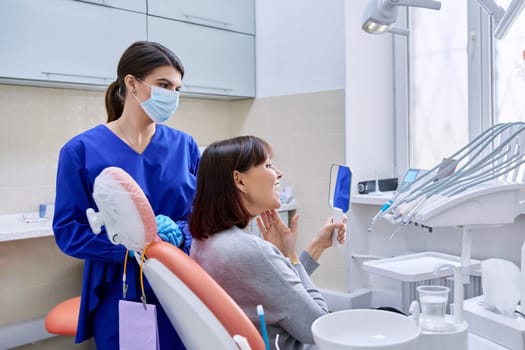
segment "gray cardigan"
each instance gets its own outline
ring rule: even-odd
[[[314,320],[328,312],[328,308],[321,294],[314,285],[309,276],[319,265],[304,250],[300,255],[301,263],[294,265],[272,244],[255,235],[247,233],[235,227],[216,234],[205,240],[193,240],[190,255],[197,262],[212,276],[239,305],[260,332],[260,324],[256,309],[260,303],[264,309],[269,339],[273,350],[276,335],[279,334],[279,346],[281,350],[303,349],[303,344],[314,344],[311,327]]]

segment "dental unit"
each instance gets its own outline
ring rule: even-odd
[[[428,323],[429,301],[421,297],[411,303],[409,316],[373,309],[353,309],[333,312],[319,318],[312,326],[315,341],[321,350],[350,349],[354,350],[367,348],[399,350],[416,349],[435,350],[445,348],[453,350],[468,350],[468,334],[471,329],[469,321],[474,320],[475,329],[479,329],[470,306],[464,310],[463,289],[464,277],[469,274],[470,252],[470,230],[478,225],[511,223],[522,210],[525,195],[524,170],[525,123],[496,124],[460,150],[413,182],[400,188],[399,192],[379,210],[370,225],[370,231],[378,220],[384,219],[401,227],[413,222],[429,226],[464,226],[464,236],[461,265],[434,264],[434,277],[454,276],[454,305],[452,314],[443,314],[434,325]],[[119,168],[106,168],[95,181],[93,196],[100,212],[88,208],[87,215],[93,231],[100,233],[103,225],[110,241],[134,251],[138,262],[144,264],[144,272],[157,296],[188,349],[214,348],[219,349],[247,349],[261,350],[267,347],[256,328],[230,298],[210,301],[210,288],[217,288],[211,278],[205,292],[199,292],[196,286],[204,277],[195,272],[199,267],[192,259],[176,248],[158,239],[153,211],[140,188],[129,175]],[[166,249],[175,254],[168,259],[161,257]],[[231,315],[223,316],[216,308],[222,308],[223,314],[235,314],[237,318],[231,321]],[[446,299],[440,301],[440,307],[447,307]],[[209,336],[199,337],[204,328]],[[144,263],[138,256],[147,257]],[[443,177],[443,171],[451,174]],[[465,305],[473,303],[466,299]],[[178,259],[170,265],[171,259]]]
[[[370,222],[368,230],[372,231],[378,220],[383,219],[403,227],[411,222],[419,222],[428,226],[458,226],[468,224],[478,224],[487,217],[479,211],[475,213],[475,221],[457,217],[452,217],[446,220],[432,222],[431,218],[441,212],[462,204],[468,200],[482,200],[485,205],[488,193],[509,192],[519,197],[519,193],[524,186],[525,142],[525,123],[521,122],[498,124],[487,130],[477,137],[470,143],[449,157],[407,186],[400,188],[398,193],[380,209]],[[518,206],[506,215],[494,218],[489,213],[486,224],[495,224],[510,223],[521,212],[520,207],[521,201],[517,201]],[[445,178],[440,178],[438,170],[441,166],[445,172],[455,166],[457,170]]]
[[[368,231],[372,231],[378,220],[384,220],[397,226],[394,234],[410,224],[425,227],[455,227],[463,230],[460,264],[447,266],[436,265],[434,273],[443,277],[443,271],[454,271],[454,316],[444,318],[456,325],[455,329],[475,334],[513,350],[525,350],[525,319],[519,314],[523,308],[517,303],[521,294],[521,305],[525,304],[525,243],[522,248],[521,265],[521,279],[516,277],[518,268],[509,268],[512,264],[508,262],[495,264],[497,259],[489,259],[480,266],[493,268],[492,274],[482,270],[483,294],[463,301],[463,284],[469,283],[474,267],[471,257],[472,230],[514,223],[516,217],[524,212],[525,204],[525,122],[520,122],[496,124],[482,133],[465,146],[410,183],[402,186],[392,199],[383,205],[369,223]],[[456,345],[449,348],[465,349],[465,336],[452,337],[452,332],[438,335],[442,345],[453,338]],[[501,312],[494,305],[495,294],[499,297],[500,305],[506,305],[507,312]],[[418,320],[419,305],[413,304],[410,309],[413,313],[412,318]],[[422,329],[421,342],[431,340],[429,331]],[[511,286],[504,286],[501,274],[506,274],[505,282],[514,281]],[[434,349],[432,344],[425,344],[424,349]],[[403,259],[390,258],[385,260],[396,262]],[[380,264],[372,262],[368,265],[374,267]],[[494,276],[498,277],[499,283],[494,282]],[[490,291],[487,286],[492,284]]]
[[[447,158],[411,183],[399,189],[398,193],[377,212],[370,222],[368,230],[371,231],[378,220],[383,219],[398,226],[391,237],[412,222],[427,227],[457,227],[463,230],[461,254],[461,264],[466,284],[470,273],[472,230],[489,225],[499,225],[513,223],[515,218],[524,211],[525,207],[525,148],[525,122],[519,122],[496,124],[482,133],[461,149]],[[455,167],[455,172],[445,177],[440,176],[441,172],[448,172]]]

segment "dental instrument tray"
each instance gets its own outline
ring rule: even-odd
[[[440,271],[434,275],[434,270],[435,266],[443,264],[451,264],[461,268],[461,257],[437,252],[430,251],[405,255],[382,259],[363,262],[363,270],[365,271],[405,282],[413,282],[438,278],[452,275],[451,271]],[[471,259],[469,267],[471,273],[480,268],[480,260]]]
[[[524,211],[525,197],[525,183],[509,183],[498,179],[486,182],[456,195],[449,197],[437,195],[429,199],[426,203],[414,216],[412,220],[421,224],[432,227],[436,227],[470,225],[492,225],[513,223],[515,218]]]
[[[429,227],[445,227],[512,224],[517,216],[525,212],[525,122],[513,122],[496,124],[484,131],[459,150],[410,183],[400,188],[393,198],[383,205],[370,222],[368,231],[372,231],[374,226],[378,220],[383,219],[402,227],[414,222]]]

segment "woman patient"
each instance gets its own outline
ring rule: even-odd
[[[323,251],[331,246],[331,236],[336,228],[338,233],[337,239],[341,243],[345,240],[346,228],[344,223],[333,223],[330,217],[304,250],[298,255],[295,246],[297,240],[298,216],[294,215],[289,228],[281,219],[276,209],[281,207],[277,187],[283,174],[271,162],[272,150],[264,140],[254,136],[242,136],[213,143],[203,152],[198,171],[196,196],[190,222],[190,230],[194,238],[190,254],[226,291],[240,306],[259,330],[260,328],[256,307],[261,304],[264,308],[270,344],[274,344],[276,335],[279,334],[278,344],[281,350],[302,349],[304,344],[314,344],[311,327],[314,320],[328,312],[327,306],[321,294],[308,276],[319,266],[317,262]],[[256,217],[262,238],[244,231],[251,219]]]

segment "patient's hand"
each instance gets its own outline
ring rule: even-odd
[[[275,245],[285,256],[290,258],[293,263],[297,263],[297,256],[295,247],[297,239],[298,215],[294,215],[291,221],[291,226],[289,227],[283,222],[277,210],[270,210],[262,213],[260,215],[256,220],[263,239]]]
[[[331,217],[328,218],[325,223],[320,229],[318,233],[314,235],[306,250],[316,262],[324,251],[324,250],[332,246],[332,234],[336,228],[338,230],[337,237],[337,241],[342,244],[346,238],[346,223],[347,219],[345,215],[343,222],[339,223],[333,223],[333,218]]]

